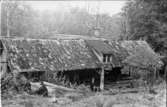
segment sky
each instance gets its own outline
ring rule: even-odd
[[[71,7],[72,8],[76,7],[81,8],[85,8],[89,13],[94,14],[98,14],[96,13],[101,14],[99,13],[109,14],[111,16],[117,13],[121,12],[122,7],[125,5],[126,1],[124,0],[119,0],[121,1],[117,0],[119,1],[27,1],[35,10],[44,11],[48,10],[49,11],[63,11],[61,12],[69,11]]]

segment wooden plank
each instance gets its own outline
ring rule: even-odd
[[[73,89],[62,86],[54,84],[48,82],[44,82],[45,85],[50,87],[57,88],[68,91],[76,91]]]
[[[58,85],[46,82],[43,83],[46,85],[46,86],[49,92],[54,91],[56,89],[57,90],[61,90],[66,91],[73,92],[76,90],[69,88]],[[37,90],[40,86],[41,88],[40,82],[31,82],[32,89],[35,90]]]

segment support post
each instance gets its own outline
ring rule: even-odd
[[[102,67],[101,69],[101,73],[100,77],[101,75],[100,80],[100,90],[103,91],[104,89],[104,67]]]
[[[157,78],[157,72],[155,67],[154,70],[154,76],[153,80],[156,80]]]
[[[129,67],[129,77],[131,72],[131,67]]]
[[[167,82],[167,65],[165,65],[165,70],[164,68],[165,75],[164,73],[165,77],[165,81]]]

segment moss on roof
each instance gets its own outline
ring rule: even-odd
[[[1,39],[1,40],[8,50],[8,56],[10,64],[13,69],[18,69],[21,71],[51,71],[66,70],[85,69],[98,68],[98,61],[87,48],[84,41],[82,40],[49,40],[43,39],[39,40],[35,39]]]
[[[160,56],[154,52],[152,48],[149,46],[147,42],[143,41],[110,41],[109,44],[111,45],[113,53],[112,59],[112,64],[115,66],[123,66],[125,63],[125,65],[134,66],[141,68],[146,68],[152,66],[160,67],[162,64],[161,59],[160,61]]]
[[[149,46],[147,42],[143,41],[123,41],[121,44],[127,51],[129,55],[126,59],[124,59],[123,63],[127,64],[131,66],[142,68],[144,69],[159,68],[164,64],[162,63],[160,55],[156,54],[153,49]]]

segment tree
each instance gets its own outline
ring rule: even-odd
[[[167,36],[167,1],[165,0],[132,0],[134,1],[129,1],[125,7],[124,8],[124,14],[127,18],[127,19],[129,26],[129,33],[128,38],[134,40],[143,39],[147,41],[154,49],[157,53],[158,52],[162,54],[165,54],[167,49],[167,44],[166,42],[167,38],[166,34]]]
[[[69,11],[65,12],[55,11],[41,11],[41,12],[33,10],[27,3],[28,2],[14,1],[3,2],[2,5],[2,21],[1,35],[5,36],[7,35],[7,31],[10,31],[10,36],[24,37],[39,38],[39,37],[43,38],[48,38],[48,36],[52,36],[52,34],[54,35],[57,33],[62,34],[81,35],[94,36],[94,32],[98,27],[100,30],[100,36],[108,39],[120,39],[121,35],[125,34],[121,31],[121,27],[123,29],[125,27],[124,18],[119,14],[112,16],[112,17],[106,14],[99,14],[95,15],[91,14],[84,9],[77,8],[73,8]],[[7,17],[7,13],[10,13],[9,14],[8,18]],[[8,24],[6,19],[8,19]]]
[[[26,36],[31,35],[31,32],[33,32],[33,17],[34,13],[33,15],[33,10],[27,5],[23,2],[12,1],[8,2],[10,1],[6,1],[2,3],[2,10],[1,29],[2,32],[1,33],[2,36],[6,36],[7,35],[7,31],[9,31],[10,34],[8,35],[13,36]]]

